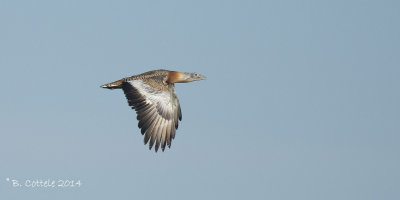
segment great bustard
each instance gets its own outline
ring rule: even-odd
[[[142,136],[144,133],[144,142],[146,145],[150,139],[149,147],[150,151],[155,142],[155,150],[157,153],[160,143],[163,152],[167,143],[169,148],[171,145],[171,141],[175,136],[175,131],[178,127],[178,120],[182,120],[182,114],[179,102],[174,87],[174,83],[182,83],[196,81],[205,79],[205,77],[197,73],[191,73],[163,70],[154,70],[122,79],[102,85],[101,88],[114,89],[121,89],[123,90],[128,101],[129,106],[136,110],[138,122],[139,120],[138,126],[141,130]]]

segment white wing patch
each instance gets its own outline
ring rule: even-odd
[[[140,94],[144,96],[146,100],[146,103],[150,104],[155,103],[159,103],[163,105],[163,107],[171,107],[171,95],[169,91],[163,91],[155,89],[142,81],[143,80],[134,80],[129,82],[133,87],[137,88],[140,93]]]

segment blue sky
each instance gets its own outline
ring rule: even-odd
[[[0,77],[2,84],[0,111],[0,198],[14,199],[275,199],[400,199],[400,193],[400,115],[399,70],[400,34],[398,1],[287,1],[13,1],[0,1]],[[122,91],[100,89],[100,85],[124,77],[159,68],[204,74],[208,80],[175,85],[183,112],[183,118],[171,149],[157,153],[149,151],[137,126],[136,115],[128,106]],[[23,182],[27,180],[81,180],[81,187],[65,188],[42,188],[14,187],[6,178]]]

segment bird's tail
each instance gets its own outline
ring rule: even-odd
[[[118,89],[122,87],[122,83],[123,81],[122,79],[120,80],[109,83],[101,85],[100,87],[110,89]]]

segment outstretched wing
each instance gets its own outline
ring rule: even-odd
[[[182,116],[179,101],[176,95],[173,83],[167,86],[163,86],[165,90],[156,89],[141,80],[133,80],[122,83],[122,88],[128,101],[129,106],[136,110],[137,116],[139,123],[138,125],[141,130],[142,136],[144,133],[144,142],[146,145],[150,139],[149,149],[151,149],[156,142],[155,150],[157,153],[160,143],[163,152],[167,143],[170,148],[172,139],[175,137],[175,131],[178,127],[178,120],[182,120]]]

